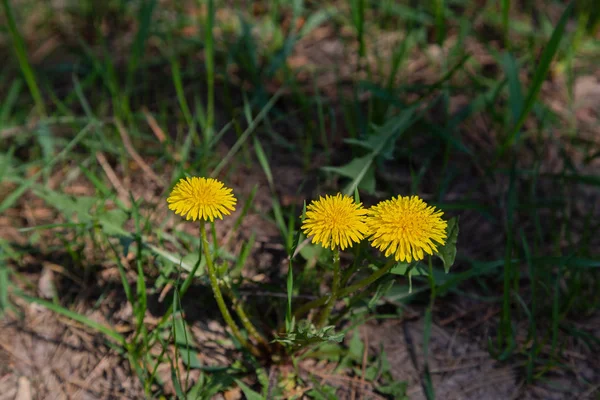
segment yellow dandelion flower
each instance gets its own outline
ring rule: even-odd
[[[437,251],[437,244],[443,245],[447,237],[447,222],[441,219],[443,213],[432,206],[428,206],[423,200],[416,196],[399,197],[383,201],[368,210],[366,223],[368,227],[368,235],[372,245],[384,253],[386,257],[393,254],[396,261],[408,262],[422,260],[425,253],[432,255]]]
[[[362,203],[355,203],[351,197],[340,194],[332,196],[321,197],[307,206],[306,217],[301,228],[304,233],[308,236],[312,236],[312,242],[320,244],[324,247],[333,249],[337,246],[342,250],[363,239],[366,232],[367,228],[364,222],[366,211],[362,206]]]
[[[223,219],[223,215],[230,215],[231,211],[235,210],[236,199],[232,193],[232,189],[225,187],[223,183],[215,179],[199,177],[189,177],[180,179],[171,192],[170,196],[167,199],[169,209],[173,210],[178,215],[185,216],[186,220],[191,220],[195,221],[198,219],[212,222],[216,218]]]

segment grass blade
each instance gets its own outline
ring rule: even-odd
[[[8,29],[12,39],[14,48],[19,62],[20,67],[30,91],[37,109],[38,113],[41,117],[47,116],[44,102],[36,80],[35,75],[27,56],[27,51],[23,39],[18,31],[11,5],[10,5],[8,0],[2,0],[2,4],[4,9],[8,25]]]
[[[506,49],[510,48],[509,33],[509,18],[510,4],[510,0],[502,0],[502,22],[504,37],[504,45]]]
[[[203,128],[204,138],[206,143],[210,143],[214,131],[214,90],[215,74],[213,29],[215,12],[214,7],[214,0],[208,0],[208,10],[207,21],[205,21],[205,47],[204,51],[205,55],[205,61],[207,85],[207,100],[206,123]]]
[[[564,11],[558,23],[555,28],[549,41],[544,49],[533,77],[531,85],[526,98],[520,115],[509,136],[500,148],[497,157],[498,158],[513,144],[519,139],[519,132],[529,113],[532,109],[536,100],[542,85],[545,80],[550,68],[551,63],[558,49],[560,43],[564,35],[565,28],[572,10],[574,6],[575,2],[570,2]]]
[[[6,96],[3,103],[0,108],[0,126],[5,126],[5,122],[7,122],[10,114],[16,102],[21,90],[22,84],[22,79],[15,79],[12,83],[8,92],[5,96]]]
[[[83,128],[71,141],[65,148],[31,177],[8,195],[0,204],[0,214],[10,207],[24,194],[27,189],[33,185],[39,176],[50,168],[57,162],[67,155],[72,148],[80,141],[81,141],[91,128],[96,126],[96,122],[91,122]]]
[[[92,320],[80,314],[48,301],[27,295],[23,293],[15,291],[15,293],[25,300],[31,303],[37,303],[56,313],[60,314],[85,325],[93,329],[118,342],[122,347],[126,347],[127,343],[125,337],[108,326]]]
[[[280,88],[252,121],[246,129],[219,164],[215,168],[211,174],[212,177],[217,176],[221,171],[231,160],[248,138],[254,131],[258,125],[271,109],[279,98],[284,93]]]
[[[288,236],[288,229],[283,217],[283,211],[277,196],[275,188],[271,169],[266,155],[260,142],[257,138],[254,138],[254,146],[257,157],[267,179],[272,195],[272,207],[276,223],[282,234],[286,239]]]
[[[0,258],[0,318],[9,307],[8,290],[10,283],[10,272],[7,264],[4,260]],[[0,251],[4,251],[1,249],[0,247]]]
[[[523,110],[524,102],[518,68],[515,58],[511,53],[505,53],[502,61],[507,79],[508,84],[510,108],[512,115],[512,123],[516,124]]]

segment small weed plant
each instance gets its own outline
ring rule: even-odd
[[[241,348],[266,361],[284,360],[305,350],[308,346],[329,341],[341,342],[343,334],[336,333],[336,326],[331,320],[341,321],[339,317],[351,312],[357,298],[369,293],[371,287],[393,271],[401,271],[410,278],[413,269],[423,270],[422,262],[427,259],[428,268],[423,274],[433,276],[432,257],[439,256],[447,272],[455,260],[458,229],[456,219],[446,221],[442,219],[443,213],[416,196],[398,196],[367,209],[363,207],[356,189],[354,197],[339,193],[334,196],[326,195],[304,207],[301,226],[290,249],[287,288],[287,307],[284,330],[273,326],[271,332],[260,332],[252,322],[257,316],[248,315],[242,302],[231,288],[227,264],[215,268],[213,251],[209,242],[206,225],[230,215],[237,202],[232,190],[216,179],[200,177],[188,177],[179,180],[167,200],[170,209],[186,219],[199,223],[200,242],[198,260],[204,258],[213,294],[221,314],[231,333]],[[331,284],[327,293],[295,309],[293,305],[294,281],[292,267],[298,247],[305,234],[308,238],[303,239],[330,251],[331,255],[325,267],[332,271]],[[355,251],[351,265],[342,267],[341,254],[359,245],[365,240],[385,257],[373,257],[366,247]],[[239,324],[231,314],[223,294],[224,290],[229,293]],[[338,303],[344,304],[343,308],[336,308]]]

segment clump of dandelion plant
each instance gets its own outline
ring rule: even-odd
[[[351,197],[339,194],[335,196],[327,196],[311,203],[307,208],[302,230],[311,238],[312,242],[333,250],[333,280],[331,293],[305,304],[293,314],[298,318],[313,309],[324,306],[317,326],[323,327],[327,322],[334,305],[335,300],[347,297],[366,288],[389,272],[399,262],[411,263],[423,260],[426,253],[430,256],[438,253],[440,246],[446,245],[448,223],[442,219],[443,212],[427,204],[417,196],[404,197],[398,196],[389,200],[385,200],[368,209],[364,209],[361,203],[355,203]],[[349,284],[350,273],[344,281],[344,287],[340,288],[340,251],[359,242],[365,237],[373,247],[382,252],[387,259],[385,263],[369,275],[355,283]],[[353,265],[360,265],[360,260]]]
[[[292,274],[288,275],[288,309],[285,334],[275,333],[273,343],[280,343],[292,353],[312,343],[328,340],[340,341],[343,335],[334,333],[335,323],[330,324],[330,316],[338,300],[345,299],[346,313],[356,303],[356,299],[369,293],[367,288],[388,273],[395,265],[404,264],[408,269],[428,256],[431,275],[431,256],[438,254],[446,247],[455,245],[457,230],[452,233],[453,237],[449,238],[449,223],[442,219],[443,212],[427,204],[417,196],[397,196],[381,202],[370,208],[364,208],[357,195],[353,197],[339,194],[320,197],[306,207],[300,229],[312,243],[331,251],[333,276],[330,292],[303,305],[292,313],[291,280]],[[183,178],[176,184],[167,200],[169,208],[187,220],[200,221],[201,253],[205,258],[212,291],[220,311],[232,334],[240,344],[256,356],[266,356],[274,360],[282,358],[270,353],[277,352],[256,329],[246,314],[242,305],[232,293],[227,281],[220,281],[210,252],[205,224],[230,215],[235,209],[237,202],[232,190],[216,179],[199,177]],[[368,243],[383,254],[386,259],[369,264],[369,274],[358,273],[365,260],[375,259],[365,256],[364,248],[355,249],[353,265],[342,272],[340,257],[341,253],[362,242]],[[231,315],[222,294],[222,285],[233,301],[232,306],[248,334],[246,338]],[[454,261],[455,250],[453,246],[446,254],[453,254],[449,257],[442,258],[446,267]],[[295,324],[295,320],[307,314],[309,319],[304,319]],[[337,322],[344,314],[343,310],[334,317]],[[314,314],[308,313],[313,309],[319,312]],[[316,323],[311,321],[316,316]]]
[[[249,349],[253,354],[258,355],[258,351],[242,334],[238,326],[231,315],[223,297],[210,250],[205,225],[207,221],[213,223],[216,218],[223,220],[223,216],[228,216],[234,211],[237,200],[234,196],[231,188],[225,187],[223,183],[215,179],[199,177],[188,177],[179,180],[172,190],[170,195],[167,199],[168,207],[177,214],[193,221],[200,220],[201,248],[205,258],[212,290],[219,309],[224,319],[237,341],[244,347]],[[266,342],[252,324],[240,303],[236,302],[235,309],[239,317],[249,334],[262,344]]]

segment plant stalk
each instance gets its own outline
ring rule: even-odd
[[[245,311],[241,301],[237,298],[231,289],[229,289],[228,294],[232,301],[233,308],[242,323],[243,327],[248,331],[248,335],[252,337],[259,343],[266,348],[268,347],[268,343],[264,337],[260,334],[256,328],[252,323]]]
[[[338,292],[337,297],[340,298],[354,292],[362,289],[376,281],[388,272],[396,263],[393,258],[387,262],[385,266],[379,269],[369,276],[352,285],[345,288]],[[328,299],[330,295],[326,295],[307,303],[298,309],[294,314],[297,319],[312,309],[323,305]]]
[[[339,248],[336,248],[333,253],[333,260],[334,272],[332,286],[332,292],[329,296],[328,295],[329,299],[321,315],[318,325],[320,327],[324,326],[327,322],[330,314],[334,306],[337,299],[340,285],[340,252]]]
[[[241,333],[237,325],[233,319],[225,303],[218,281],[211,254],[209,248],[209,243],[206,232],[204,221],[201,221],[200,230],[202,241],[202,249],[205,258],[211,285],[216,302],[223,317],[235,337],[240,343],[244,347],[255,353],[256,349],[248,343]]]

